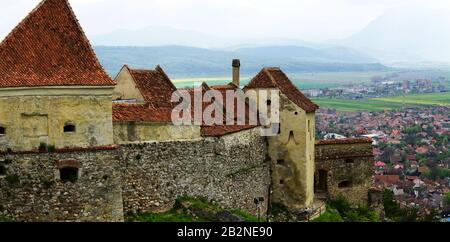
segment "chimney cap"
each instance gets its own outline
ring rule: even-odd
[[[240,67],[240,60],[238,59],[233,59],[232,66],[235,67]]]

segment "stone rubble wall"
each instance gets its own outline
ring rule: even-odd
[[[335,198],[340,194],[344,195],[351,202],[357,204],[364,203],[368,203],[369,191],[372,185],[374,170],[374,161],[372,143],[356,143],[352,144],[341,144],[319,145],[316,146],[316,169],[315,173],[316,187],[320,179],[319,176],[320,171],[326,171],[328,175],[326,187],[327,187],[327,194],[331,198]],[[339,187],[339,183],[346,181],[351,183],[349,187]]]
[[[266,213],[268,189],[270,182],[269,165],[266,161],[267,151],[265,138],[260,136],[259,129],[253,129],[217,138],[211,138],[183,141],[139,143],[122,145],[114,149],[43,153],[0,154],[0,165],[6,169],[5,174],[0,176],[0,216],[20,221],[123,221],[126,214],[136,212],[156,212],[170,209],[176,198],[183,195],[208,198],[217,202],[226,209],[239,209],[255,214],[257,209],[254,203],[254,198],[264,197],[264,202],[261,211]],[[74,183],[61,181],[59,167],[73,163],[79,168],[79,179]]]
[[[269,164],[265,162],[267,149],[265,138],[260,136],[259,129],[253,129],[217,138],[209,138],[185,141],[163,142],[139,143],[126,145],[119,149],[122,156],[120,160],[120,166],[123,176],[122,186],[125,212],[130,213],[142,211],[163,211],[172,207],[174,201],[177,197],[184,196],[204,197],[216,201],[225,208],[234,209],[240,209],[254,214],[258,213],[253,199],[263,197],[264,201],[262,211],[266,211],[268,188],[270,184]]]
[[[6,167],[6,175],[0,177],[0,215],[19,221],[123,221],[122,195],[120,183],[120,172],[116,169],[115,150],[105,150],[103,151],[56,153],[37,153],[6,155],[0,155],[0,164]],[[69,182],[64,183],[60,180],[58,162],[69,159],[76,160],[80,164],[79,179],[74,183]]]

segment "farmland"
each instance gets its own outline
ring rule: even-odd
[[[404,106],[427,105],[431,105],[450,106],[450,93],[434,93],[430,94],[422,94],[402,96],[367,99],[358,100],[340,99],[335,99],[325,98],[313,99],[313,101],[323,108],[334,108],[340,111],[348,112],[367,111],[380,111],[387,110],[396,109],[400,108]]]
[[[289,77],[300,90],[322,88],[330,88],[339,87],[350,84],[363,83],[368,83],[373,76],[378,75],[386,75],[392,72],[388,71],[369,71],[365,72],[328,72],[306,73],[289,73]],[[187,78],[173,79],[175,86],[179,88],[190,87],[194,85],[198,85],[202,82],[205,82],[209,85],[220,85],[227,84],[232,81],[230,77],[199,77],[197,78]],[[241,85],[246,85],[250,81],[251,77],[249,76],[241,77]]]

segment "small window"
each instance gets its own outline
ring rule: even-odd
[[[0,165],[0,176],[6,176],[6,167],[4,165]]]
[[[285,181],[284,180],[280,180],[280,185],[284,185]]]
[[[277,162],[278,165],[284,165],[285,163],[286,162],[282,159],[278,159]]]
[[[65,183],[67,182],[71,182],[73,183],[77,181],[78,180],[78,176],[79,172],[78,173],[78,168],[68,167],[60,169],[60,177],[61,181]]]
[[[271,104],[271,100],[267,100],[267,102],[266,102],[269,107]]]
[[[296,112],[293,114],[297,115],[300,113]]]
[[[76,129],[75,125],[71,124],[68,124],[64,126],[64,133],[73,133],[77,130]]]
[[[352,159],[346,159],[345,162],[347,164],[353,164],[354,162],[354,160]]]
[[[340,183],[339,183],[338,187],[341,188],[348,188],[352,186],[350,185],[352,185],[350,181],[344,181]]]
[[[6,128],[2,127],[0,127],[0,136],[2,136],[6,134]]]

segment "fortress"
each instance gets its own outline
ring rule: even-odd
[[[315,141],[315,112],[320,108],[299,91],[280,68],[264,68],[241,90],[276,90],[280,92],[279,135],[268,137],[260,136],[263,125],[208,125],[204,123],[181,126],[172,124],[171,114],[175,105],[170,98],[177,89],[159,65],[153,70],[138,70],[125,65],[113,80],[106,74],[95,55],[67,0],[44,0],[0,43],[0,215],[21,221],[123,221],[126,214],[140,212],[156,212],[169,210],[176,198],[184,195],[203,197],[216,201],[224,207],[241,209],[255,214],[257,210],[254,203],[255,198],[263,202],[263,212],[275,203],[282,204],[293,211],[311,211],[317,199],[344,195],[354,202],[367,202],[373,174],[373,157],[371,139],[356,139]],[[203,82],[202,86],[184,90],[191,94],[198,89],[202,92],[214,90],[224,94],[228,90],[240,90],[239,59],[232,62],[232,83],[221,86],[210,86]],[[203,103],[204,108],[212,103]]]

